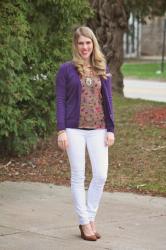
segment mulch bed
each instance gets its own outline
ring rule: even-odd
[[[1,159],[0,164],[0,181],[10,180],[11,181],[35,181],[48,183],[52,183],[60,185],[68,185],[70,181],[68,161],[65,153],[58,149],[57,142],[57,136],[55,132],[48,140],[40,143],[36,149],[27,156],[15,157],[8,157]]]
[[[142,127],[146,125],[154,125],[160,128],[166,128],[166,107],[161,107],[159,108],[150,108],[143,111],[137,112],[134,118],[135,123],[136,122]]]

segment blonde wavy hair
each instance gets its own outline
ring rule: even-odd
[[[83,60],[79,54],[78,49],[77,43],[80,36],[84,36],[92,40],[93,44],[93,49],[90,60],[91,65],[94,71],[96,71],[97,75],[99,75],[103,77],[105,79],[107,78],[106,69],[106,61],[104,56],[102,52],[101,51],[99,44],[96,37],[93,32],[90,28],[85,26],[80,26],[82,27],[77,28],[74,33],[73,36],[73,41],[72,45],[73,51],[73,61],[74,63],[77,68],[78,72],[82,75],[84,71],[83,70],[83,64],[84,64]]]

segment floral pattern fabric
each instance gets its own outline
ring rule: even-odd
[[[95,76],[91,77],[92,84],[89,86],[87,83],[87,79],[89,83],[89,79],[86,76],[82,76],[81,79],[82,89],[81,98],[80,115],[80,119],[79,128],[105,128],[105,124],[103,107],[102,103],[101,86],[101,82],[99,76]]]

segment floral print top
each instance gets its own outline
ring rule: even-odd
[[[85,76],[82,76],[81,79],[82,88],[81,97],[80,116],[79,128],[95,128],[93,129],[101,128],[105,128],[105,124],[103,107],[102,103],[101,86],[101,82],[99,76],[93,76],[89,77]]]

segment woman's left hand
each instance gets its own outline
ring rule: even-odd
[[[108,147],[113,145],[115,140],[114,133],[110,132],[107,132],[107,134],[105,138],[105,145],[108,146]]]

